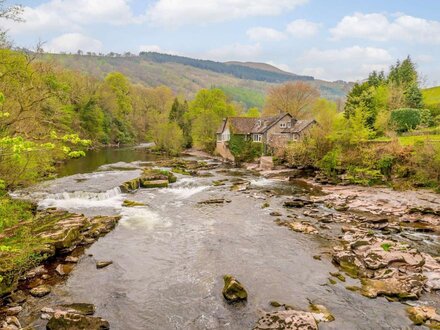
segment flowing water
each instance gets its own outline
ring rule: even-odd
[[[327,250],[325,242],[311,236],[293,232],[274,224],[274,218],[268,213],[280,209],[286,197],[280,194],[263,201],[262,189],[278,189],[290,195],[304,194],[304,187],[248,176],[252,186],[245,192],[231,192],[230,185],[214,187],[211,182],[221,179],[234,179],[225,172],[212,170],[213,177],[190,177],[178,175],[178,181],[169,188],[142,190],[130,195],[122,194],[118,187],[121,183],[140,176],[139,162],[155,160],[141,153],[139,158],[130,156],[126,159],[114,155],[107,158],[112,162],[126,162],[111,166],[101,161],[86,165],[87,158],[69,167],[63,174],[80,173],[49,182],[34,188],[30,194],[39,201],[40,208],[56,207],[90,215],[121,215],[122,219],[115,230],[88,248],[73,272],[65,282],[56,286],[50,295],[38,301],[33,308],[75,302],[94,303],[97,309],[96,315],[103,317],[109,321],[112,329],[130,330],[143,329],[251,329],[263,311],[272,310],[268,303],[274,300],[306,310],[309,300],[327,306],[337,319],[333,322],[320,324],[320,329],[413,329],[401,303],[391,303],[382,298],[371,300],[346,289],[344,285],[355,284],[350,282],[328,285],[329,272],[337,271],[328,257],[316,261],[313,256]],[[248,290],[249,298],[247,304],[227,305],[221,294],[224,274],[234,274]],[[217,206],[198,204],[202,200],[225,197],[232,202]],[[121,205],[125,199],[143,202],[145,207],[126,208]],[[114,264],[104,269],[96,269],[95,260],[112,260]],[[38,320],[35,324],[36,329],[44,329],[44,321]],[[267,201],[272,207],[262,209],[262,204]]]

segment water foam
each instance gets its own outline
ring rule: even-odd
[[[170,193],[174,194],[177,199],[186,199],[207,189],[210,186],[205,186],[195,185],[196,180],[193,178],[182,178],[176,183],[172,185],[172,187],[160,190],[161,193]]]
[[[146,207],[135,207],[133,208],[123,208],[121,212],[122,219],[121,217],[120,225],[133,230],[142,229],[151,230],[158,225],[163,225],[168,226],[169,222],[161,218],[159,214]]]
[[[120,188],[116,187],[105,192],[87,192],[83,191],[69,192],[65,192],[47,195],[44,199],[39,202],[39,207],[46,208],[54,207],[63,209],[96,208],[100,207],[121,208],[123,200],[123,195]]]

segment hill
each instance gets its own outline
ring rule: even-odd
[[[429,106],[434,105],[440,105],[440,86],[436,86],[438,87],[427,88],[429,89],[424,89],[422,92],[424,99],[424,101],[425,105]]]
[[[266,63],[252,62],[251,62],[250,62],[228,61],[230,62],[225,62],[225,64],[230,65],[237,65],[244,66],[257,69],[279,73],[285,74],[289,74],[293,76],[295,76],[295,74],[290,73],[280,69],[272,65]]]
[[[277,71],[265,69],[261,65],[257,68],[252,68],[242,64],[232,64],[154,53],[143,53],[139,56],[119,56],[115,57],[107,56],[52,54],[44,54],[47,60],[54,61],[65,67],[75,70],[89,73],[99,78],[104,78],[109,72],[118,71],[128,76],[133,83],[137,83],[152,87],[166,85],[178,93],[191,98],[198,90],[215,86],[223,89],[233,99],[244,104],[246,107],[261,106],[268,88],[287,81],[304,80],[318,88],[322,96],[331,99],[344,98],[351,88],[352,84],[344,82],[329,82],[318,80],[308,76],[301,76],[285,72],[281,70]]]

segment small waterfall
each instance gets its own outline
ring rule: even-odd
[[[186,199],[209,188],[209,186],[199,185],[196,184],[196,179],[192,178],[181,178],[178,182],[174,184],[169,188],[160,190],[161,193],[171,193],[175,195],[177,199]]]
[[[68,209],[91,208],[101,207],[120,208],[123,200],[123,195],[120,188],[119,187],[103,192],[88,192],[84,191],[66,192],[46,195],[44,199],[40,201],[39,206],[43,208],[55,207],[59,208]]]

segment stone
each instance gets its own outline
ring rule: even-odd
[[[310,302],[309,307],[310,310],[313,314],[313,316],[317,322],[331,322],[335,320],[335,318],[331,313],[325,306],[311,303]]]
[[[401,300],[410,299],[418,299],[421,295],[425,279],[422,274],[414,274],[410,275],[404,275],[381,279],[367,279],[365,278],[361,280],[362,287],[361,294],[370,298],[375,298],[379,296],[395,297]]]
[[[169,184],[169,181],[167,180],[146,180],[142,178],[141,179],[140,184],[142,188],[150,189],[151,188],[167,188]]]
[[[6,324],[7,322],[8,326],[16,327],[18,329],[22,329],[21,325],[17,317],[13,316],[8,316],[6,319]]]
[[[308,234],[316,234],[319,232],[318,231],[315,227],[310,224],[306,222],[290,222],[289,224],[288,222],[288,226],[292,231]]]
[[[138,190],[140,186],[140,180],[138,179],[134,179],[123,183],[120,187],[121,191],[124,193],[129,193],[134,192]]]
[[[312,313],[294,310],[287,310],[285,311],[280,311],[268,313],[261,317],[253,329],[256,330],[277,330],[281,329],[286,330],[318,330],[317,323]]]
[[[270,216],[279,217],[283,215],[279,212],[272,212],[271,211]]]
[[[47,273],[47,271],[45,267],[43,266],[39,266],[29,271],[25,274],[25,278],[28,279],[34,278],[35,277],[40,276]]]
[[[415,325],[425,325],[429,327],[429,328],[438,329],[440,328],[440,315],[437,313],[435,308],[430,306],[418,306],[416,307],[410,307],[406,310],[410,319],[412,320]]]
[[[247,292],[240,282],[230,275],[226,275],[223,277],[224,281],[224,287],[222,292],[224,297],[228,302],[232,303],[247,300],[247,296],[248,296]]]
[[[99,261],[97,262],[96,263],[96,267],[97,269],[101,269],[106,267],[114,263],[112,262],[114,261]]]
[[[60,306],[62,309],[68,311],[66,312],[74,313],[87,316],[94,315],[96,310],[95,306],[93,304],[83,303],[73,303],[71,304],[65,304]]]
[[[78,257],[71,256],[67,256],[69,257],[66,257],[65,262],[70,263],[78,263],[79,259]]]
[[[81,315],[72,313],[61,312],[57,311],[49,321],[46,326],[46,330],[76,330],[80,329],[95,330],[105,330],[110,329],[109,322],[101,318]]]
[[[205,205],[214,204],[219,204],[230,203],[231,201],[232,200],[227,200],[223,198],[220,198],[216,199],[211,199],[202,201],[197,204],[207,204]]]
[[[26,295],[23,291],[19,290],[11,294],[10,298],[12,302],[19,304],[23,303],[27,300],[27,296]]]
[[[295,199],[287,201],[284,202],[283,206],[287,208],[301,208],[307,205],[313,204],[314,203],[308,200],[302,199],[296,198],[298,199]]]
[[[59,264],[56,268],[55,270],[57,274],[61,276],[65,276],[72,272],[74,266],[66,264]]]
[[[19,314],[23,309],[21,306],[14,306],[16,307],[11,307],[4,310],[4,313],[8,316],[15,316]]]
[[[51,292],[51,288],[49,286],[45,285],[41,285],[30,290],[30,294],[35,297],[39,298],[43,297],[47,295]]]
[[[144,203],[128,200],[124,200],[123,204],[121,205],[124,207],[131,207],[146,206],[146,204]]]

